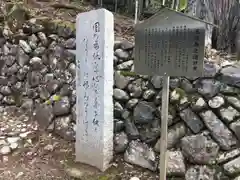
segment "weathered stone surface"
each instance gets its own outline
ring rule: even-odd
[[[131,141],[128,148],[125,153],[124,156],[124,160],[130,163],[141,166],[142,167],[149,169],[153,171],[155,171],[157,167],[155,154],[154,153],[152,149],[147,146],[147,145],[142,143],[138,141]]]
[[[225,171],[228,175],[232,176],[236,175],[240,173],[240,157],[239,157],[235,159],[234,159],[231,161],[223,165],[223,167]]]
[[[184,162],[184,158],[181,152],[182,151],[169,151],[168,154],[169,159],[168,157],[167,171],[167,175],[170,176],[181,176],[183,177],[185,175],[186,169]]]
[[[228,66],[224,67],[220,72],[221,73],[221,77],[220,77],[223,82],[229,85],[237,86],[240,87],[239,80],[240,80],[240,76],[239,72],[240,64],[234,64],[236,65]]]
[[[236,139],[232,133],[218,118],[212,111],[207,111],[200,113],[200,115],[204,121],[207,127],[210,131],[215,140],[219,143],[220,147],[224,150],[230,150],[232,146],[236,145],[237,142]]]
[[[145,101],[140,101],[142,102],[139,102],[135,108],[133,113],[134,119],[135,122],[138,123],[142,124],[146,123],[150,123],[154,118],[154,114],[155,110],[153,104],[150,103]]]
[[[240,149],[238,148],[231,151],[222,153],[220,153],[217,158],[217,163],[221,164],[224,163],[225,163],[234,158],[235,158],[240,155]]]
[[[185,109],[180,112],[180,116],[185,122],[188,126],[194,133],[198,133],[204,128],[204,124],[203,123],[200,119],[195,113],[191,111],[192,110],[188,108],[186,109]]]
[[[169,149],[174,147],[180,140],[181,138],[185,136],[187,132],[187,128],[184,123],[179,123],[173,126],[173,127],[169,129],[168,136],[168,141],[167,146]],[[155,145],[154,148],[154,149],[156,152],[160,152],[160,138]]]
[[[195,164],[214,164],[219,150],[219,146],[212,140],[202,135],[195,135],[191,136],[187,136],[181,139],[181,148],[185,157],[192,163]]]
[[[206,166],[193,166],[189,168],[186,173],[185,178],[187,180],[214,180],[214,178],[215,170],[210,168]]]

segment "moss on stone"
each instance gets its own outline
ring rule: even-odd
[[[133,77],[137,77],[138,76],[135,72],[127,71],[120,71],[120,73],[122,76],[129,77],[127,76]]]
[[[9,3],[7,7],[6,8],[6,13],[4,19],[5,17],[6,24],[8,24],[8,25],[13,32],[15,31],[23,25],[30,17],[30,11],[21,3]]]
[[[56,20],[52,20],[51,23],[52,23],[57,27],[61,27],[68,28],[72,31],[75,31],[76,29],[75,24],[69,21],[67,21],[58,19]]]
[[[174,90],[175,90],[178,95],[179,93],[180,98],[178,99],[181,99],[185,97],[187,97],[187,95],[185,91],[183,89],[179,88],[175,88]]]
[[[21,106],[23,97],[21,93],[16,93],[18,92],[15,93],[12,95],[14,100],[16,104],[16,106]]]

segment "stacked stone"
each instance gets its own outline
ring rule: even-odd
[[[240,172],[240,150],[237,146],[240,138],[240,64],[229,62],[223,58],[217,62],[211,61],[212,56],[205,59],[204,64],[205,74],[202,78],[176,77],[171,77],[170,84],[170,104],[168,122],[169,126],[168,139],[169,158],[167,171],[169,176],[173,176],[188,180],[200,179],[204,180],[223,179],[232,179],[237,180]],[[31,115],[36,119],[41,128],[52,132],[68,140],[74,140],[76,115],[75,68],[75,56],[67,50],[75,48],[75,35],[74,29],[64,23],[51,23],[43,24],[33,19],[23,25],[18,33],[13,34],[7,27],[3,28],[0,40],[1,51],[0,56],[1,63],[0,90],[1,106],[17,106]],[[133,65],[134,59],[134,45],[126,41],[116,41],[114,49],[114,78],[115,82],[113,99],[114,103],[114,149],[116,154],[123,154],[126,162],[146,168],[152,171],[158,171],[158,156],[160,147],[161,107],[162,78],[158,76],[143,76],[135,74]]]

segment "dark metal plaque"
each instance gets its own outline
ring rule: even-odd
[[[178,17],[178,22],[171,22],[171,18],[164,22],[159,21],[154,23],[145,22],[147,27],[137,28],[135,35],[135,59],[134,66],[135,72],[139,74],[150,75],[159,75],[161,76],[165,74],[169,76],[202,76],[203,72],[204,48],[205,31],[205,27],[204,23],[198,21],[190,18],[186,22],[186,17],[181,23],[181,18]]]

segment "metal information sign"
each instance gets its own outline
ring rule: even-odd
[[[160,152],[160,174],[159,176],[160,180],[166,180],[166,171],[168,156],[167,149],[168,121],[169,85],[169,76],[203,76],[204,45],[205,37],[205,23],[199,20],[167,8],[163,8],[160,12],[140,24],[136,24],[135,29],[135,53],[134,68],[136,73],[144,75],[158,75],[163,76],[162,107]]]
[[[202,76],[203,70],[204,49],[205,31],[205,24],[202,22],[189,17],[185,15],[166,8],[156,15],[155,15],[144,22],[136,25],[135,32],[135,72],[139,74],[150,75],[159,75],[163,76],[165,73],[169,76]]]

